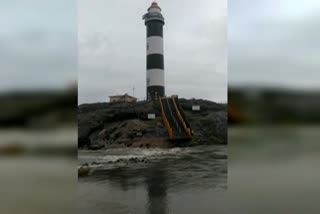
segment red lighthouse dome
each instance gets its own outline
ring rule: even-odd
[[[157,2],[152,2],[152,3],[148,10],[150,10],[152,8],[156,8],[161,10],[161,9],[158,4]]]

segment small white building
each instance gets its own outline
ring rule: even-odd
[[[121,95],[109,96],[110,102],[111,103],[130,103],[138,101],[136,100],[138,99],[127,94],[123,94],[125,95]]]
[[[152,120],[156,118],[156,117],[155,113],[148,113],[147,118],[150,120]]]
[[[192,105],[192,111],[200,111],[200,105]]]

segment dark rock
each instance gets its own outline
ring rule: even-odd
[[[184,111],[192,111],[192,105],[200,105],[200,107],[201,111],[198,113],[206,115],[206,112],[216,112],[223,111],[227,112],[227,104],[221,104],[206,100],[200,99],[187,99],[181,98],[180,97],[179,102]]]
[[[217,112],[212,112],[208,114],[208,115],[204,117],[200,117],[196,116],[193,114],[189,114],[189,121],[191,126],[193,130],[194,136],[197,141],[198,144],[227,144],[227,130],[228,126],[227,119],[227,112],[221,111]]]
[[[139,161],[138,158],[134,157],[136,158],[130,158],[129,161],[135,163]]]
[[[101,163],[94,161],[90,164],[93,165],[99,165]]]
[[[227,155],[225,154],[213,154],[213,158],[216,159],[227,159]]]
[[[87,166],[81,166],[78,170],[78,176],[81,177],[88,176],[90,172],[91,169]]]
[[[129,104],[117,104],[111,105],[107,103],[83,104],[78,107],[78,148],[85,147],[91,149],[96,149],[122,147],[150,147],[155,146],[148,142],[157,138],[159,142],[166,141],[167,137],[167,131],[164,126],[160,114],[160,109],[158,101],[154,103],[145,101]],[[194,137],[193,142],[196,144],[227,144],[227,104],[220,104],[205,100],[199,100],[193,99],[189,100],[183,99],[178,99],[183,109],[191,127],[193,129]],[[154,112],[157,116],[156,120],[147,120],[147,113]],[[192,105],[196,104],[201,106],[201,112],[192,112]],[[139,142],[145,142],[140,145]]]
[[[105,144],[105,142],[103,130],[101,130],[103,131],[97,130],[95,131],[89,136],[90,144],[88,145],[89,149],[93,149],[94,150],[104,148]]]

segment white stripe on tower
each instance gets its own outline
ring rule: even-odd
[[[151,36],[147,38],[147,55],[154,54],[159,54],[163,55],[163,38],[160,36]]]
[[[150,69],[148,70],[147,71],[147,87],[152,86],[164,86],[164,70],[162,69]]]

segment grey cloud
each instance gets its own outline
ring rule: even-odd
[[[2,2],[0,10],[1,23],[0,38],[0,62],[1,66],[0,81],[0,90],[6,90],[44,88],[58,88],[65,87],[67,83],[74,82],[77,78],[77,41],[76,2],[60,0],[53,1],[31,0],[14,0]]]
[[[318,54],[319,46],[318,39],[320,35],[320,30],[314,26],[318,26],[320,20],[318,14],[311,14],[301,9],[302,13],[298,15],[282,15],[276,14],[277,11],[269,10],[266,14],[266,11],[253,15],[251,20],[242,17],[247,15],[236,10],[243,9],[243,2],[241,7],[233,9],[230,13],[238,16],[233,15],[231,19],[229,18],[230,25],[229,40],[229,83],[232,85],[261,85],[278,87],[299,88],[318,88],[320,84],[320,75],[318,72],[320,65],[318,58]],[[297,7],[300,3],[289,4],[288,7]],[[238,29],[242,28],[239,33]],[[244,5],[248,6],[249,3]]]
[[[77,46],[76,39],[68,34],[56,34],[37,31],[28,31],[30,32],[16,34],[9,38],[5,37],[1,37],[0,62],[2,71],[0,75],[0,90],[21,89],[28,89],[40,87],[49,88],[63,87],[72,81],[76,80],[77,76],[76,70],[77,64]]]

